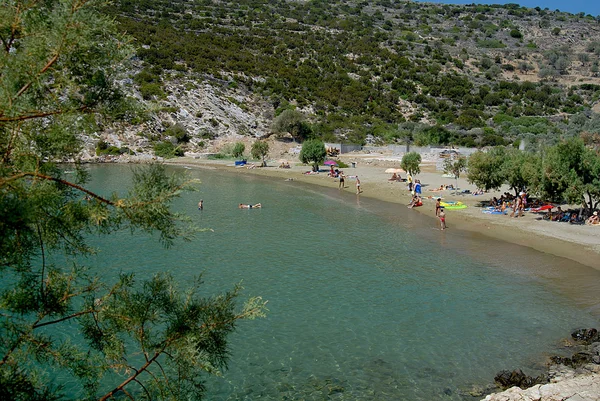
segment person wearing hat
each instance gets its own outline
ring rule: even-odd
[[[586,224],[592,225],[596,225],[600,224],[600,219],[597,211],[594,211],[592,216],[591,216],[587,219]]]

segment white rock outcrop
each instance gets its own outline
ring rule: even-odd
[[[600,401],[600,365],[586,365],[584,369],[576,371],[572,369],[561,366],[555,368],[559,370],[550,373],[556,375],[550,383],[534,386],[524,390],[517,387],[513,387],[500,393],[491,394],[485,397],[484,401]]]

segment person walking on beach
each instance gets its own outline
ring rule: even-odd
[[[355,193],[360,194],[362,192],[361,189],[361,184],[360,180],[358,176],[356,176],[356,188],[357,192]]]
[[[441,230],[445,230],[446,228],[446,217],[445,212],[443,207],[441,207],[439,213],[438,218],[439,216]]]
[[[341,189],[345,188],[345,177],[343,173],[343,172],[340,171],[339,176],[339,187],[337,188]]]

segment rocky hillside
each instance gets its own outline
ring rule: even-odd
[[[113,153],[125,149],[129,153],[146,152],[167,141],[188,152],[214,151],[213,145],[220,138],[253,138],[296,130],[304,136],[363,144],[368,142],[474,146],[553,142],[562,135],[597,134],[600,130],[600,122],[593,113],[600,108],[600,20],[593,16],[517,6],[445,5],[398,1],[284,1],[245,0],[234,2],[211,0],[121,0],[106,11],[115,15],[125,30],[136,38],[140,64],[126,84],[151,111],[141,125],[137,120],[127,127],[105,129],[101,136]],[[278,123],[277,118],[287,109],[299,114],[294,124]],[[89,145],[92,153],[97,140],[90,138]]]

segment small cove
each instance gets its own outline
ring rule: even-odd
[[[191,215],[197,225],[214,230],[198,234],[192,243],[180,243],[166,251],[154,239],[140,234],[121,233],[96,241],[102,251],[92,264],[110,267],[102,272],[109,279],[123,270],[147,277],[156,272],[169,271],[183,284],[203,272],[206,293],[212,295],[243,281],[245,297],[259,295],[269,301],[268,318],[239,324],[239,329],[231,338],[231,363],[223,378],[208,379],[208,400],[297,399],[402,399],[409,400],[464,399],[458,390],[490,382],[498,370],[522,368],[529,374],[536,374],[539,361],[576,327],[597,326],[600,311],[600,272],[573,262],[465,232],[450,230],[443,232],[435,229],[435,221],[405,207],[366,198],[332,188],[316,187],[294,182],[201,169],[187,171],[202,182],[197,193],[185,193],[174,207]],[[130,179],[129,166],[91,166],[93,188],[103,193],[124,188]],[[237,204],[262,202],[264,209],[239,211]],[[204,199],[204,211],[197,211],[198,199]]]

